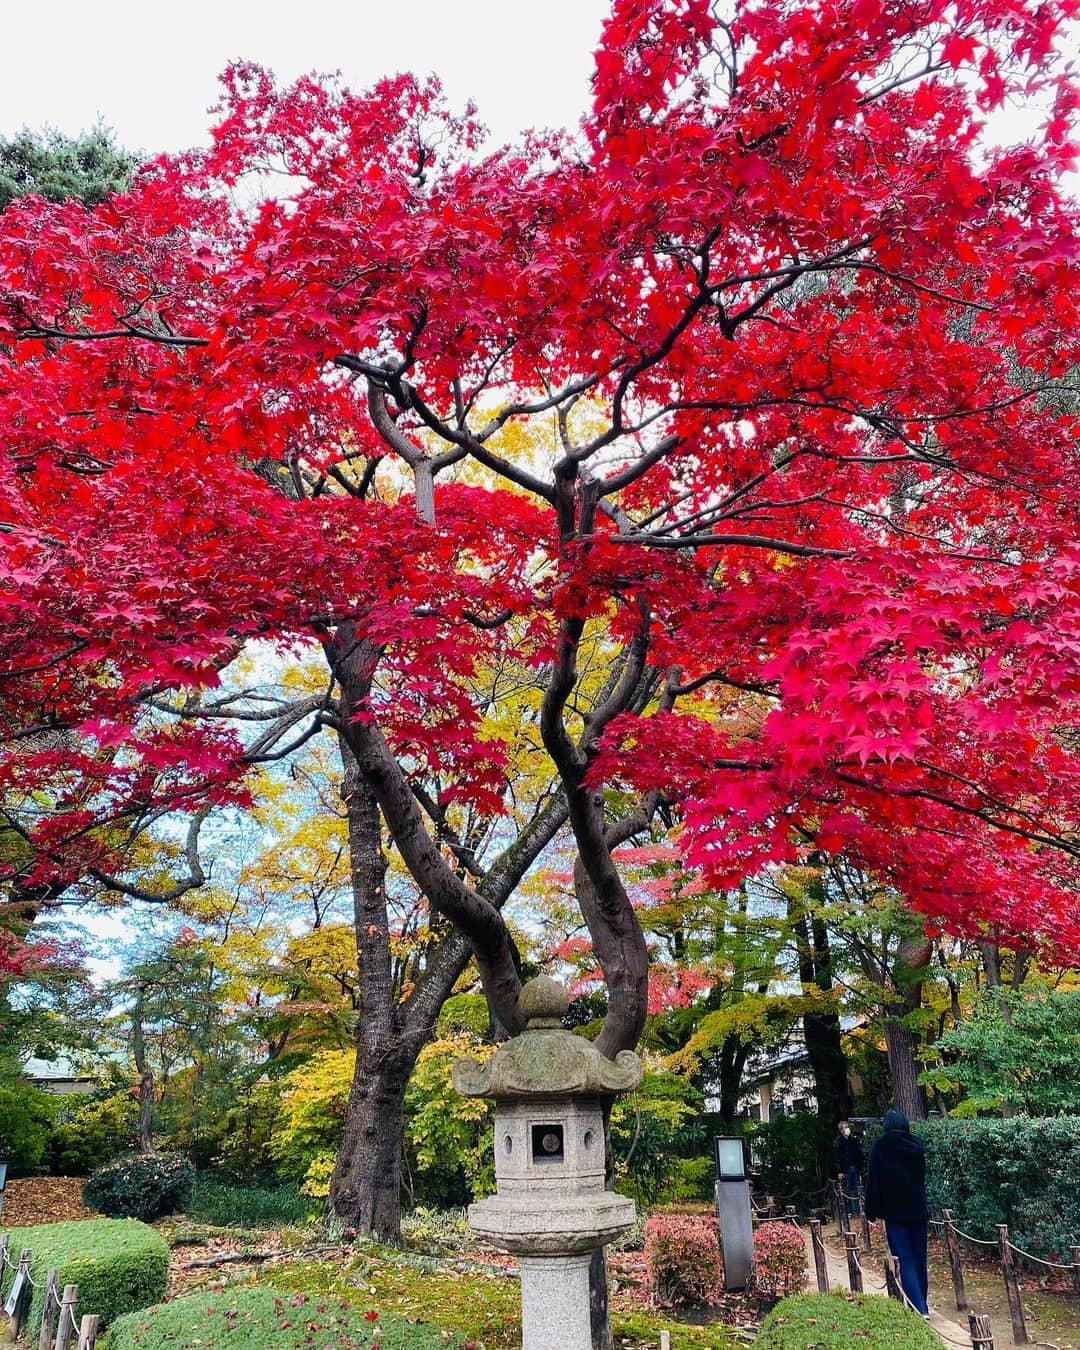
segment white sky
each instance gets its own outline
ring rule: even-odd
[[[47,124],[71,135],[100,119],[113,128],[122,147],[150,152],[179,150],[207,140],[207,108],[217,100],[217,76],[232,58],[252,59],[273,69],[283,83],[308,71],[341,71],[350,86],[362,90],[384,75],[403,70],[439,74],[453,107],[473,99],[497,143],[527,127],[574,126],[588,103],[592,56],[609,0],[324,0],[303,4],[290,0],[187,0],[175,5],[153,0],[0,0],[0,137]]]

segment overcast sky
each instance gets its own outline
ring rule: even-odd
[[[312,70],[341,71],[350,85],[359,89],[400,70],[439,74],[453,105],[473,99],[497,141],[507,140],[525,127],[575,125],[588,104],[592,54],[609,0],[325,0],[304,4],[277,0],[185,0],[175,5],[143,0],[0,0],[0,137],[48,124],[71,135],[101,118],[126,148],[145,151],[178,150],[206,140],[208,107],[217,100],[216,77],[232,58],[252,59],[270,67],[284,81]]]

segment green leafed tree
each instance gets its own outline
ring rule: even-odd
[[[1040,1117],[1080,1113],[1080,1081],[1076,1073],[1076,1052],[1080,1039],[1080,989],[1056,990],[1034,984],[1021,990],[991,989],[983,996],[973,1014],[943,1036],[937,1046],[957,1057],[941,1071],[967,1091],[967,1110],[998,1109]]]
[[[53,201],[78,199],[88,206],[98,206],[110,193],[125,190],[138,163],[137,157],[117,146],[111,129],[99,125],[72,138],[52,129],[33,131],[25,128],[11,139],[0,139],[0,210],[16,198],[33,192]]]

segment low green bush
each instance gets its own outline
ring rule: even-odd
[[[148,1222],[168,1214],[184,1211],[192,1199],[195,1183],[195,1169],[188,1160],[176,1155],[132,1155],[112,1161],[92,1173],[83,1187],[83,1199],[86,1206],[113,1218],[135,1218]]]
[[[304,1294],[282,1293],[266,1285],[195,1293],[123,1318],[112,1327],[108,1342],[109,1350],[185,1350],[213,1346],[215,1350],[298,1350],[332,1345],[335,1350],[364,1350],[377,1345],[383,1350],[449,1350],[462,1342],[433,1327],[407,1322],[375,1307],[364,1309],[330,1297],[317,1298]]]
[[[403,1241],[408,1248],[425,1253],[463,1250],[473,1242],[468,1226],[466,1210],[462,1209],[451,1209],[441,1210],[418,1206],[402,1216],[401,1231]]]
[[[73,1222],[35,1225],[9,1231],[9,1249],[16,1252],[29,1247],[33,1254],[31,1276],[40,1286],[44,1286],[49,1268],[58,1268],[60,1286],[71,1282],[79,1287],[79,1312],[97,1314],[105,1326],[124,1314],[157,1303],[165,1294],[168,1263],[168,1247],[162,1237],[146,1224],[133,1220],[96,1219]],[[42,1317],[43,1287],[34,1291],[30,1317],[31,1341],[35,1344]]]
[[[908,1350],[940,1350],[941,1342],[920,1317],[898,1302],[882,1296],[837,1294],[798,1295],[784,1299],[765,1318],[755,1344],[756,1350],[804,1350],[811,1345],[816,1350],[850,1350],[855,1345],[861,1350],[893,1350],[896,1346]]]
[[[24,1082],[0,1084],[0,1157],[7,1158],[12,1176],[34,1174],[40,1171],[45,1160],[49,1139],[51,1121],[55,1112],[55,1099]]]
[[[816,1114],[800,1112],[793,1115],[775,1116],[770,1121],[753,1126],[754,1151],[759,1159],[759,1190],[772,1196],[782,1207],[792,1203],[803,1213],[809,1213],[821,1200],[822,1189],[832,1170],[833,1127]]]
[[[295,1183],[272,1186],[240,1186],[213,1174],[200,1172],[196,1178],[194,1195],[184,1209],[189,1218],[213,1226],[259,1229],[306,1224],[315,1219],[321,1210],[319,1202],[301,1192]]]
[[[65,1102],[49,1143],[50,1166],[54,1174],[66,1176],[84,1176],[118,1156],[129,1152],[136,1146],[138,1135],[139,1107],[137,1101],[130,1092],[118,1092],[106,1097],[87,1099],[83,1097],[70,1104]]]

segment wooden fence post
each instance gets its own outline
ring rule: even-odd
[[[973,1312],[969,1312],[969,1329],[972,1345],[972,1350],[994,1350],[994,1342],[989,1315]]]
[[[670,1331],[662,1330],[660,1334],[661,1338],[660,1343],[660,1350],[670,1350]]]
[[[1072,1246],[1070,1249],[1072,1268],[1071,1274],[1074,1290],[1080,1294],[1080,1246]]]
[[[1016,1270],[1009,1239],[1009,1230],[1006,1224],[997,1225],[1002,1273],[1007,1295],[1012,1326],[1014,1344],[1023,1345],[1030,1344],[1025,1323]]]
[[[785,1219],[798,1228],[799,1222],[797,1211],[795,1205],[789,1205],[785,1207]]]
[[[78,1287],[72,1284],[64,1285],[59,1315],[57,1334],[55,1344],[55,1350],[70,1350],[72,1337],[76,1329],[75,1322],[75,1309],[78,1297]]]
[[[836,1186],[837,1200],[838,1224],[839,1231],[844,1234],[850,1231],[850,1222],[845,1194],[844,1183],[839,1181]]]
[[[55,1338],[60,1301],[59,1288],[59,1269],[49,1268],[44,1297],[43,1314],[37,1350],[52,1350]]]
[[[826,1256],[821,1230],[822,1226],[820,1219],[812,1219],[810,1223],[811,1237],[818,1291],[822,1293],[828,1293],[830,1288]]]
[[[959,1246],[952,1220],[952,1213],[950,1209],[943,1209],[943,1216],[946,1245],[954,1289],[957,1311],[964,1311],[967,1307],[966,1293]]]
[[[858,1190],[863,1246],[864,1252],[868,1254],[872,1251],[871,1229],[866,1209],[865,1189],[861,1177],[858,1184]]]
[[[87,1315],[82,1318],[79,1333],[77,1350],[95,1350],[100,1319],[98,1315]],[[667,1333],[662,1333],[661,1340],[661,1350],[670,1350],[670,1341],[665,1349],[664,1338]]]
[[[30,1248],[21,1249],[18,1265],[14,1279],[12,1290],[17,1296],[11,1314],[10,1329],[14,1340],[18,1339],[29,1305],[28,1295],[32,1296],[32,1288],[29,1283],[30,1267],[32,1252]]]
[[[848,1267],[849,1283],[850,1288],[853,1293],[863,1293],[863,1278],[857,1248],[857,1235],[847,1230],[844,1234],[844,1241]]]
[[[899,1260],[891,1252],[887,1252],[884,1261],[884,1266],[887,1292],[889,1297],[904,1302],[904,1296],[900,1276]]]

